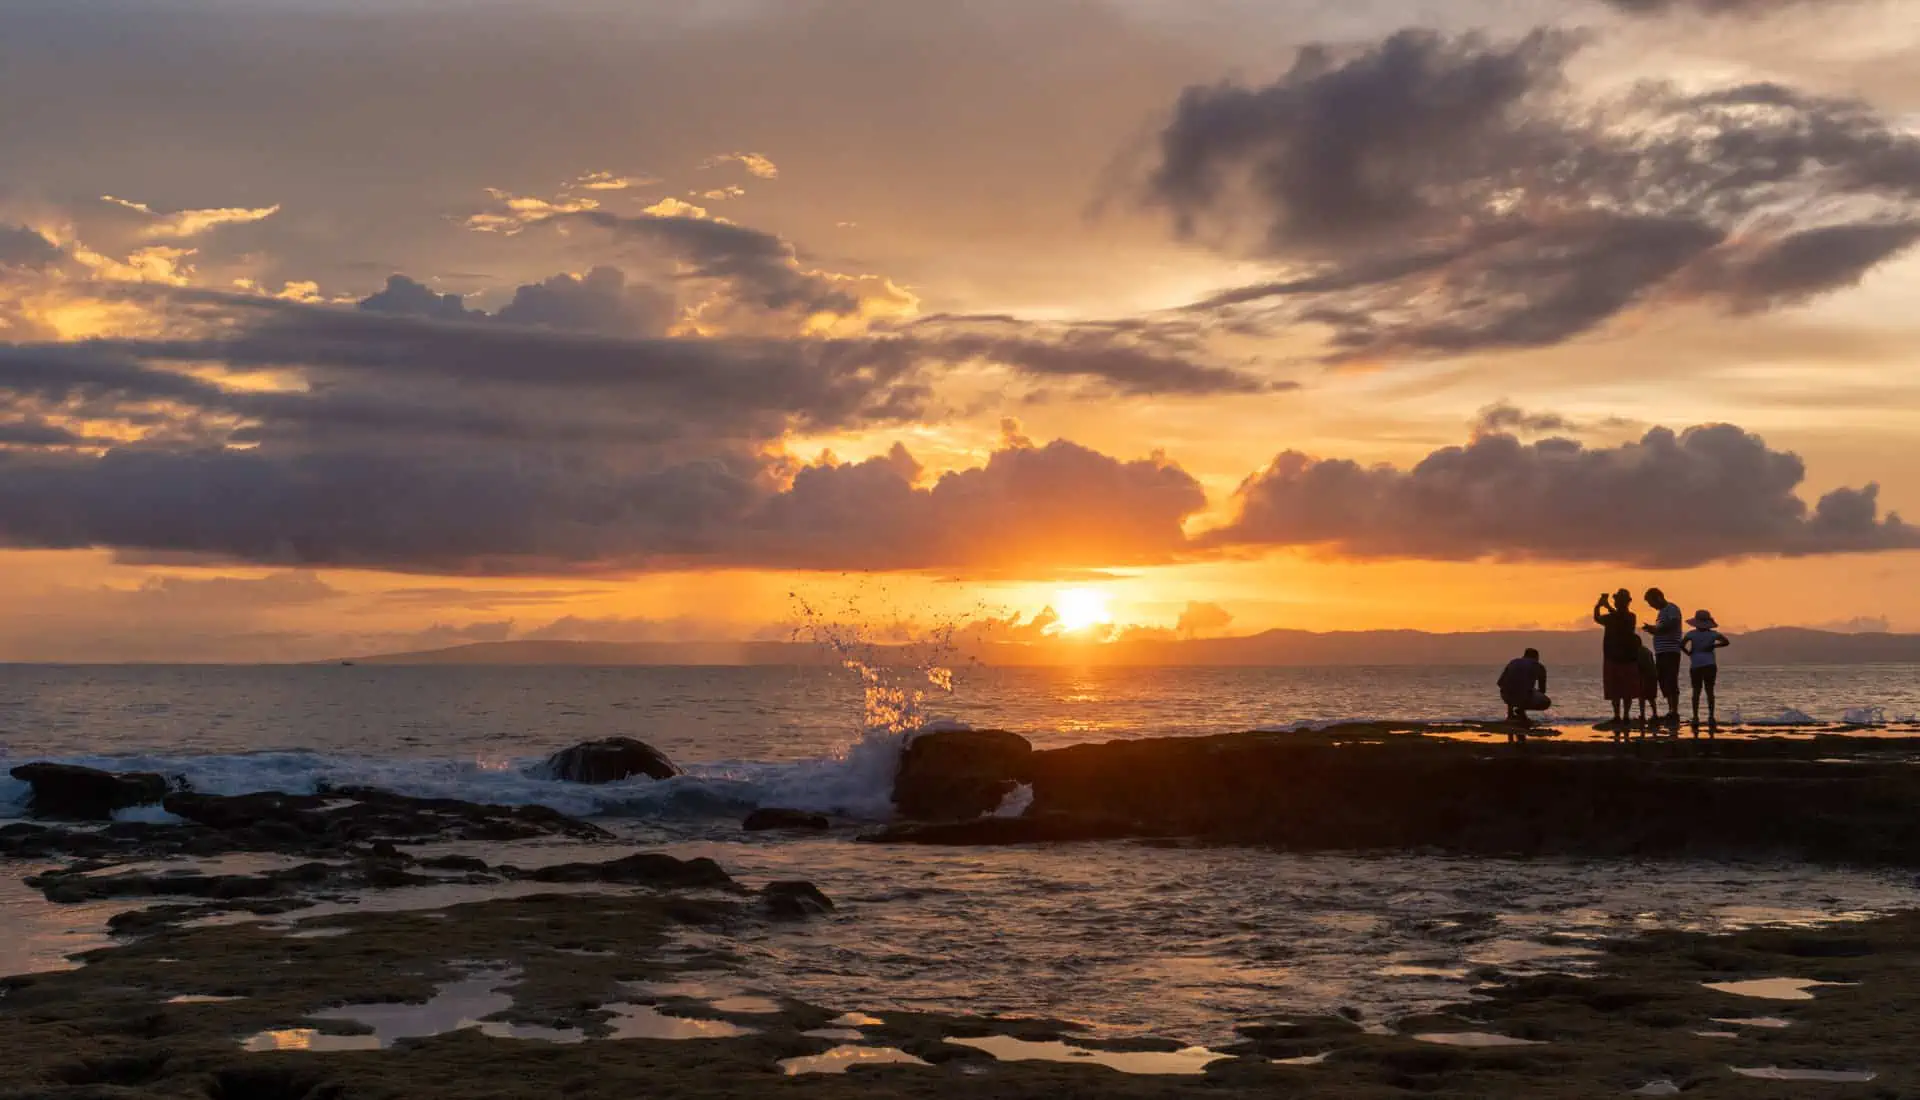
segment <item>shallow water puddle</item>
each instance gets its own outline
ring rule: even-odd
[[[332,938],[348,934],[352,930],[345,927],[325,927],[311,929],[297,930],[285,933],[285,938],[294,939],[317,939]]]
[[[1332,1051],[1327,1051],[1319,1054],[1274,1060],[1271,1064],[1293,1066],[1315,1066],[1323,1064],[1331,1057]]]
[[[1867,1083],[1876,1079],[1877,1073],[1870,1071],[1838,1071],[1771,1067],[1751,1068],[1729,1067],[1735,1074],[1752,1079],[1792,1082],[1857,1083]]]
[[[250,1052],[264,1052],[288,1050],[304,1050],[320,1052],[376,1050],[382,1048],[378,1037],[366,1035],[343,1036],[327,1034],[308,1028],[262,1031],[242,1041],[243,1048]]]
[[[804,1031],[800,1034],[806,1037],[842,1041],[855,1041],[864,1040],[865,1036],[863,1032],[857,1029],[849,1028],[823,1028]]]
[[[177,1005],[209,1004],[226,1003],[245,999],[237,996],[201,995],[178,995],[167,998],[162,1004]]]
[[[613,1004],[604,1007],[615,1013],[615,1018],[609,1022],[613,1039],[646,1039],[669,1040],[722,1039],[754,1034],[755,1030],[722,1020],[697,1019],[667,1015],[651,1005]]]
[[[484,971],[468,978],[443,984],[425,1004],[387,1003],[349,1005],[313,1013],[315,1019],[348,1021],[371,1028],[378,1046],[384,1048],[401,1039],[426,1037],[481,1025],[482,1018],[512,1008],[512,997],[501,988],[517,977],[516,971]]]
[[[1680,1095],[1682,1091],[1677,1084],[1669,1080],[1659,1080],[1651,1082],[1632,1091],[1629,1095],[1649,1097],[1667,1097]]]
[[[926,1066],[930,1064],[921,1059],[895,1048],[843,1045],[817,1055],[805,1056],[782,1060],[778,1064],[786,1075],[817,1074],[843,1074],[855,1066],[892,1064]]]
[[[1421,1033],[1411,1036],[1418,1041],[1449,1046],[1477,1048],[1487,1048],[1544,1045],[1541,1041],[1521,1039],[1492,1033],[1472,1032],[1451,1032],[1447,1033]]]
[[[1204,1072],[1206,1065],[1231,1057],[1200,1047],[1191,1047],[1176,1051],[1120,1051],[1098,1050],[1070,1045],[1061,1041],[1030,1041],[1007,1036],[988,1036],[976,1038],[952,1038],[949,1042],[978,1049],[1002,1061],[1048,1061],[1075,1064],[1097,1064],[1125,1073],[1148,1075],[1196,1075]]]
[[[848,1012],[830,1021],[830,1025],[836,1027],[853,1028],[878,1026],[884,1023],[883,1019],[860,1012]]]
[[[1767,1029],[1785,1029],[1791,1026],[1791,1021],[1775,1017],[1753,1017],[1751,1018],[1712,1018],[1712,1023],[1752,1028]]]
[[[1814,989],[1826,987],[1844,987],[1856,984],[1787,978],[1768,978],[1702,984],[1707,988],[1737,996],[1768,1000],[1791,1001],[1814,1000]]]

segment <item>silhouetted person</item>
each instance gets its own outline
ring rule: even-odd
[[[1708,704],[1709,737],[1717,723],[1715,712],[1715,692],[1717,681],[1717,650],[1729,646],[1731,641],[1718,631],[1712,612],[1702,609],[1687,624],[1693,628],[1683,638],[1683,649],[1691,658],[1690,677],[1692,692],[1694,737],[1699,737],[1699,711],[1701,695],[1704,688]]]
[[[1552,703],[1547,694],[1547,674],[1537,649],[1528,648],[1522,657],[1511,659],[1496,682],[1507,709],[1507,721],[1522,725],[1532,725],[1526,711],[1544,711],[1551,708]]]
[[[1636,662],[1639,678],[1638,700],[1639,704],[1639,720],[1644,724],[1647,720],[1650,705],[1656,720],[1658,716],[1658,664],[1654,653],[1643,640],[1637,640]]]
[[[1603,690],[1612,708],[1615,727],[1624,727],[1630,719],[1633,702],[1640,697],[1638,653],[1641,646],[1637,634],[1637,616],[1631,611],[1632,595],[1624,587],[1610,597],[1604,593],[1600,596],[1593,613],[1594,621],[1605,628],[1603,643]]]
[[[1667,599],[1661,588],[1651,588],[1644,594],[1648,604],[1656,610],[1655,622],[1641,628],[1652,637],[1652,652],[1655,659],[1659,691],[1667,701],[1667,722],[1678,723],[1679,673],[1682,656],[1683,624],[1681,607]],[[1660,716],[1656,705],[1654,717],[1657,722]]]

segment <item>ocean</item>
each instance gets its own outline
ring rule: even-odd
[[[810,878],[841,903],[831,920],[753,933],[744,946],[743,987],[861,1012],[887,1008],[1038,1015],[1079,1021],[1099,1033],[1216,1042],[1260,1014],[1357,1008],[1370,1019],[1458,1001],[1491,972],[1578,968],[1602,938],[1652,928],[1730,929],[1760,922],[1816,922],[1920,906],[1913,875],[1770,865],[1296,855],[1261,850],[1125,842],[984,850],[893,847],[854,843],[852,829],[807,838],[740,832],[739,818],[755,806],[789,806],[879,822],[887,816],[893,766],[908,730],[948,724],[1015,729],[1043,748],[1078,742],[1275,728],[1347,718],[1440,719],[1499,716],[1490,668],[1087,669],[955,668],[950,683],[938,670],[850,668],[296,667],[0,667],[0,769],[40,758],[178,774],[206,792],[309,791],[319,782],[370,784],[407,794],[546,806],[594,819],[637,845],[713,857],[745,881]],[[1721,681],[1723,721],[1900,721],[1920,712],[1920,668],[1906,666],[1743,668],[1730,661]],[[49,906],[17,883],[33,867],[0,867],[0,919],[27,931],[0,948],[0,973],[58,965],[61,953],[97,943],[103,912]],[[639,737],[667,752],[688,775],[586,788],[534,778],[527,770],[554,749],[610,734]],[[1602,716],[1597,668],[1555,669],[1552,691],[1570,728]],[[565,845],[527,843],[507,857],[523,866],[579,857]],[[0,822],[23,813],[25,787],[0,773]]]

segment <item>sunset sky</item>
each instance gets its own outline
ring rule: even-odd
[[[289,660],[511,639],[651,640],[783,637],[803,615],[986,624],[1015,639],[1060,632],[1571,628],[1603,589],[1656,583],[1733,631],[1777,624],[1920,631],[1920,0],[493,0],[5,0],[0,50],[0,660]]]

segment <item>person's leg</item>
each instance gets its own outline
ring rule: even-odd
[[[1675,650],[1659,655],[1660,667],[1660,685],[1662,693],[1666,698],[1668,706],[1668,719],[1673,722],[1678,722],[1679,672],[1682,654]]]
[[[1713,731],[1717,726],[1716,703],[1717,671],[1717,664],[1705,668],[1705,687],[1708,709],[1709,736],[1712,736]]]
[[[1695,736],[1699,736],[1700,704],[1704,680],[1702,669],[1696,667],[1690,670],[1690,678],[1692,694],[1692,720]]]

